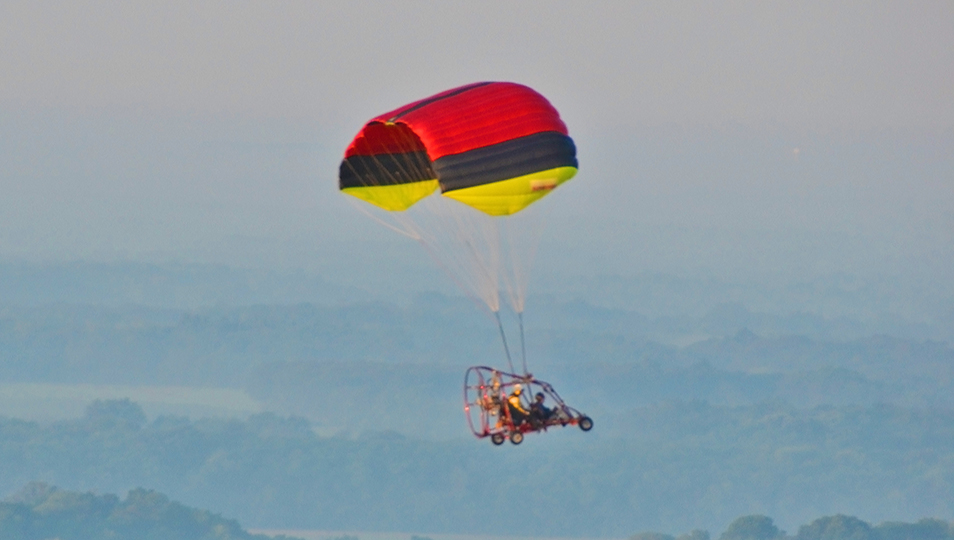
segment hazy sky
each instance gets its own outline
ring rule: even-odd
[[[366,118],[448,87],[480,80],[512,80],[537,88],[558,107],[579,147],[581,173],[546,200],[555,216],[541,255],[546,264],[566,264],[583,273],[694,268],[849,272],[881,267],[887,272],[924,267],[937,279],[954,264],[954,2],[454,2],[2,2],[0,11],[0,258],[53,260],[130,258],[214,261],[254,265],[315,266],[350,255],[360,263],[374,261],[379,246],[402,245],[352,209],[334,189],[342,150]]]

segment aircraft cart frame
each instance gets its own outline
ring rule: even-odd
[[[530,374],[521,375],[505,372],[485,366],[473,366],[466,370],[464,388],[464,409],[472,432],[478,438],[490,438],[493,444],[500,445],[509,438],[513,444],[520,444],[527,433],[545,431],[551,427],[579,426],[582,431],[589,431],[593,426],[592,419],[575,408],[568,406],[550,384],[535,378]],[[550,417],[544,419],[533,417],[516,425],[506,401],[517,385],[521,385],[524,407],[530,411],[530,403],[536,393],[542,393],[549,399],[546,404],[551,411]]]

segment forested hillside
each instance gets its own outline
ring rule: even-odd
[[[31,482],[13,495],[0,502],[0,536],[6,540],[44,540],[50,538],[69,540],[298,540],[284,535],[270,536],[248,533],[235,521],[172,501],[162,493],[138,488],[130,491],[124,500],[112,494],[101,495],[64,490],[40,482]],[[733,520],[718,538],[724,540],[954,540],[954,524],[937,519],[925,518],[914,523],[890,521],[874,525],[852,516],[838,514],[819,518],[798,527],[797,532],[788,536],[770,517],[762,515],[746,515]],[[706,530],[694,529],[678,536],[659,532],[642,532],[630,536],[628,540],[710,540],[714,537]],[[359,536],[329,532],[308,531],[309,538],[325,540],[362,540]],[[391,532],[385,536],[392,540],[431,540],[431,538],[410,533]]]
[[[182,505],[155,491],[138,488],[130,491],[123,500],[113,494],[100,495],[90,492],[78,492],[62,490],[44,483],[32,482],[0,503],[0,538],[7,540],[42,540],[52,538],[64,540],[205,540],[295,540],[284,536],[274,537],[249,534],[237,522],[203,510]]]
[[[751,515],[739,517],[731,523],[720,536],[716,537],[720,540],[948,540],[954,538],[954,524],[935,519],[922,519],[916,523],[894,522],[884,522],[874,525],[852,516],[837,514],[816,519],[810,523],[799,526],[796,533],[788,534],[777,526],[770,517],[762,515]],[[706,531],[697,529],[678,536],[656,532],[643,532],[631,536],[629,540],[709,540],[713,537]]]
[[[69,489],[120,492],[144,485],[184,502],[242,518],[243,525],[255,527],[385,530],[562,536],[625,536],[637,530],[721,530],[734,518],[754,511],[770,515],[783,524],[804,523],[833,510],[875,521],[915,519],[954,514],[954,481],[948,465],[954,461],[954,415],[948,410],[918,410],[889,406],[795,410],[777,406],[717,407],[700,402],[675,403],[630,411],[604,421],[631,429],[626,440],[602,429],[602,418],[590,434],[571,427],[528,438],[521,446],[492,447],[489,442],[468,440],[432,442],[381,431],[354,438],[317,436],[305,419],[262,414],[243,421],[160,417],[149,421],[137,405],[126,400],[92,403],[81,419],[46,425],[12,419],[0,420],[0,491],[9,493],[37,479]]]

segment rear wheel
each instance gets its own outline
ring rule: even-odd
[[[505,438],[503,434],[499,433],[494,433],[491,437],[491,442],[495,445],[502,445],[505,440]]]
[[[520,432],[515,432],[510,435],[510,439],[511,443],[515,445],[519,445],[523,440],[524,438],[523,434]]]
[[[582,416],[579,420],[578,424],[581,430],[588,431],[592,429],[593,423],[592,419],[586,416]]]

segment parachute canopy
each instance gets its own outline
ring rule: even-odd
[[[357,135],[347,149],[339,170],[339,186],[342,191],[389,211],[404,211],[439,188],[443,196],[452,198],[492,216],[510,215],[520,211],[575,175],[578,166],[575,146],[556,110],[543,96],[528,87],[509,82],[480,82],[449,90],[399,108],[370,120]]]

